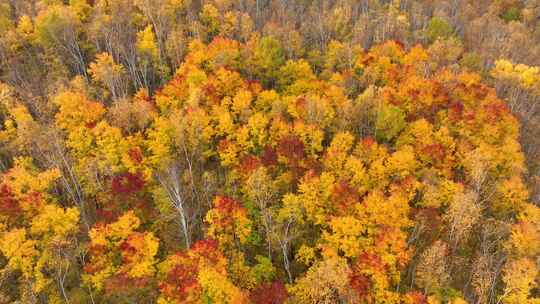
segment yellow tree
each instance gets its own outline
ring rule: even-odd
[[[151,284],[156,271],[157,256],[159,241],[152,232],[140,232],[141,221],[132,211],[128,211],[112,223],[104,225],[100,223],[89,232],[90,239],[89,250],[90,257],[84,268],[86,272],[83,277],[84,282],[99,292],[105,291],[107,297],[114,297],[114,293],[127,290],[128,294],[133,293],[138,294],[140,290],[130,288],[127,284],[134,284],[130,287],[142,287]]]
[[[0,252],[7,261],[3,269],[4,275],[16,272],[17,286],[24,300],[30,303],[36,302],[38,297],[44,297],[53,302],[62,298],[69,303],[67,279],[69,273],[75,271],[76,257],[78,244],[76,238],[79,228],[79,210],[75,208],[64,208],[57,205],[50,191],[55,181],[59,178],[60,174],[57,168],[41,172],[33,166],[31,158],[17,158],[14,167],[0,177],[0,201],[2,205],[0,216],[1,221]]]
[[[123,97],[127,94],[127,85],[125,77],[125,68],[120,64],[115,63],[113,57],[107,53],[102,53],[97,55],[94,62],[90,63],[88,72],[94,81],[99,84],[105,86],[111,95],[112,99],[116,100]]]

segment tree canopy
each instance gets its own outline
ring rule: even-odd
[[[159,1],[0,1],[0,156],[0,303],[228,303],[232,304],[357,303],[435,304],[450,303],[540,303],[540,236],[538,115],[535,105],[540,93],[536,45],[522,58],[512,44],[532,37],[536,6],[518,1],[497,1],[491,4],[463,1],[453,10],[446,1],[406,1],[312,2]],[[494,49],[496,28],[508,31],[504,47]]]

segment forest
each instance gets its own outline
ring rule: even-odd
[[[540,0],[0,0],[0,304],[151,304],[540,304],[540,106]]]

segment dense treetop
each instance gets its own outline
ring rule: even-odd
[[[226,1],[138,0],[0,1],[0,303],[271,303],[430,303],[540,303],[540,216],[537,187],[539,141],[536,102],[540,93],[540,51],[536,42],[538,7],[533,1]]]

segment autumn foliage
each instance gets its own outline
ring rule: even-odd
[[[158,6],[144,0],[122,7],[120,1],[70,1],[70,5],[52,4],[35,21],[20,17],[18,36],[35,32],[40,46],[72,54],[71,68],[80,74],[50,92],[45,116],[7,86],[0,83],[0,161],[0,303],[254,303],[261,304],[312,303],[417,303],[539,303],[540,210],[531,200],[531,182],[520,137],[521,116],[499,92],[505,88],[517,94],[537,94],[538,68],[496,60],[491,76],[479,74],[463,65],[444,65],[436,43],[453,43],[454,31],[444,20],[434,19],[427,24],[430,47],[389,40],[365,49],[330,40],[318,55],[295,51],[293,33],[289,45],[270,35],[246,35],[257,22],[237,11],[227,11],[228,3],[202,5],[194,25],[201,37],[177,42],[164,33],[175,18],[195,18],[183,13],[187,2],[160,0]],[[99,54],[87,65],[77,54],[81,23],[99,16],[119,29],[132,30],[132,50],[107,48],[107,38],[118,34],[97,26],[91,38],[99,42]],[[409,22],[399,12],[399,3],[387,5],[394,25]],[[336,9],[327,23],[344,21],[352,12]],[[333,24],[335,36],[347,26]],[[174,72],[167,68],[173,61],[178,63]]]

